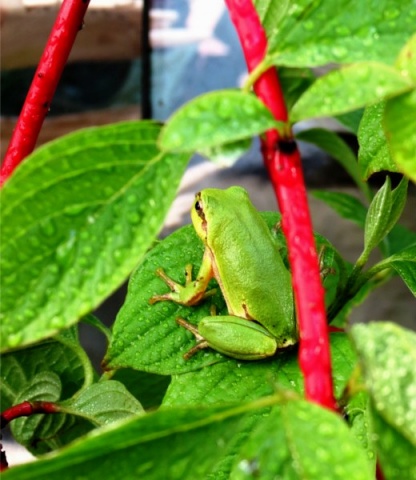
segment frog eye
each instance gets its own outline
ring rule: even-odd
[[[201,205],[199,201],[196,201],[194,207],[196,211],[198,211],[202,210],[202,209]]]

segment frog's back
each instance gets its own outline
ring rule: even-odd
[[[254,319],[263,324],[267,322],[278,323],[293,310],[292,293],[289,273],[283,263],[278,248],[266,223],[251,203],[245,190],[239,188],[232,197],[226,199],[229,203],[226,216],[222,215],[221,222],[212,222],[210,226],[208,247],[212,252],[217,278],[226,279],[227,285],[227,292],[223,292],[230,313],[241,317]],[[216,256],[214,252],[222,252]]]

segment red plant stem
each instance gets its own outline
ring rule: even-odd
[[[27,416],[44,413],[44,414],[59,413],[60,411],[59,407],[55,403],[43,401],[35,401],[33,402],[25,401],[7,409],[1,413],[0,420],[0,428],[3,429],[13,420],[23,416]],[[5,470],[8,468],[8,464],[5,451],[4,452],[0,443],[0,472]]]
[[[11,139],[0,172],[0,186],[6,180],[21,161],[32,152],[35,147],[42,124],[49,110],[52,99],[63,70],[78,32],[82,27],[84,16],[90,0],[64,0],[59,11],[33,79]]]
[[[300,334],[299,359],[300,367],[304,376],[306,398],[330,409],[336,409],[336,403],[334,398],[328,332],[325,310],[324,293],[320,277],[318,257],[316,250],[299,152],[293,139],[290,129],[282,139],[277,130],[268,131],[262,141],[262,149],[265,165],[271,178],[282,214],[282,225],[287,241],[294,288]],[[253,71],[264,58],[267,48],[267,39],[254,6],[251,0],[225,0],[241,42],[249,71]],[[277,120],[287,122],[288,115],[276,69],[272,67],[262,74],[254,85],[255,93],[271,111]]]
[[[1,413],[0,420],[0,428],[2,429],[6,427],[10,421],[23,416],[29,416],[34,414],[45,413],[43,414],[59,413],[60,410],[57,404],[51,402],[41,401],[37,401],[29,402],[28,400],[7,409]]]

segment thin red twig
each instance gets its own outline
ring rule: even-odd
[[[17,418],[24,416],[30,416],[34,414],[45,413],[43,414],[58,413],[60,412],[58,405],[54,403],[45,401],[37,401],[29,402],[28,400],[7,409],[1,413],[0,420],[0,425],[1,429],[5,428],[9,422]]]
[[[25,416],[30,416],[34,414],[43,414],[60,413],[60,409],[58,405],[52,402],[38,401],[29,402],[28,400],[7,409],[0,414],[0,428],[3,429],[13,420]],[[0,443],[0,472],[5,470],[8,468],[8,464],[6,456],[6,452],[2,449],[2,445]]]
[[[334,398],[328,332],[325,309],[324,292],[320,278],[318,256],[316,250],[299,152],[289,129],[286,137],[281,139],[277,130],[267,131],[262,141],[262,150],[265,164],[273,184],[282,214],[282,227],[287,240],[294,288],[300,334],[299,361],[304,377],[306,399],[331,409],[336,409],[336,403]],[[251,0],[225,0],[239,36],[245,56],[249,71],[253,71],[264,58],[267,48],[267,39],[254,6]],[[277,120],[287,122],[288,115],[276,69],[271,67],[254,83],[254,90],[257,95],[272,112]]]
[[[53,96],[77,34],[82,27],[84,16],[90,0],[64,0],[60,9],[36,71],[6,153],[0,172],[0,186],[6,180],[21,161],[32,152],[35,147],[40,130],[50,107]]]

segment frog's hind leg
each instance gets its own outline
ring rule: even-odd
[[[209,347],[208,343],[200,334],[197,327],[186,320],[180,317],[175,320],[179,325],[190,331],[195,337],[198,343],[182,356],[187,360],[190,358],[196,353],[201,350]]]

